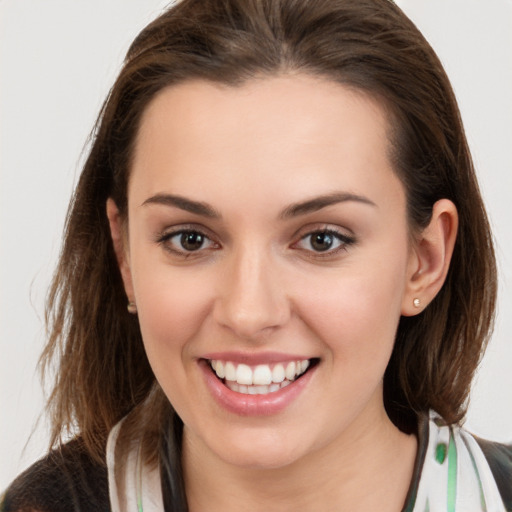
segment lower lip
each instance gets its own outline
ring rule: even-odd
[[[306,387],[310,381],[316,369],[316,365],[299,378],[287,386],[277,391],[268,394],[252,395],[240,393],[231,390],[220,381],[211,369],[209,363],[205,360],[200,360],[199,365],[204,374],[207,386],[217,403],[223,408],[230,412],[240,416],[267,416],[279,413],[292,403]]]

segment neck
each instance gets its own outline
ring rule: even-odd
[[[184,435],[184,473],[190,512],[209,511],[213,512],[250,511],[261,511],[270,512],[296,509],[307,512],[322,510],[349,510],[353,512],[372,510],[399,512],[403,507],[412,476],[417,448],[416,438],[402,433],[391,422],[383,410],[378,414],[356,421],[335,441],[283,467],[271,468],[256,468],[235,466],[223,460],[210,451],[185,428]]]

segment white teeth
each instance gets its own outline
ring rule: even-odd
[[[272,383],[272,373],[268,365],[258,365],[255,369],[253,373],[253,384],[259,385],[263,385],[267,386]]]
[[[285,372],[284,368],[282,364],[278,364],[273,368],[272,373],[272,381],[275,383],[281,383],[285,378]]]
[[[286,378],[291,381],[292,380],[295,378],[296,372],[296,366],[295,362],[290,362],[286,367],[285,374]]]
[[[231,362],[227,362],[224,367],[225,375],[225,379],[231,381],[236,381],[236,370],[235,365]]]
[[[260,395],[266,394],[273,393],[290,384],[290,381],[286,380],[279,384],[275,383],[268,386],[266,385],[249,386],[241,385],[235,382],[226,380],[225,385],[231,390],[238,393],[252,395]]]
[[[244,364],[239,364],[236,370],[236,381],[240,384],[249,385],[253,385],[253,373],[250,367]]]
[[[215,371],[218,377],[222,379],[225,377],[225,372],[224,365],[221,361],[217,361],[215,367]]]
[[[261,364],[254,367],[244,364],[237,364],[230,361],[212,360],[210,362],[211,367],[219,378],[225,380],[226,385],[234,391],[246,394],[265,394],[274,392],[288,385],[307,370],[310,365],[310,360],[304,359],[305,360],[291,361],[286,364],[278,363],[273,366]]]
[[[227,387],[233,391],[238,392],[239,392],[240,385],[235,382],[230,381],[226,381],[226,383]]]

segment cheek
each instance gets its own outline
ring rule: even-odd
[[[194,340],[200,337],[211,303],[208,284],[203,275],[201,286],[198,280],[184,270],[180,271],[166,266],[162,268],[152,265],[144,271],[139,267],[139,273],[135,281],[135,289],[140,327],[147,356],[156,378],[173,406],[183,417],[187,417],[187,412],[194,401],[190,385],[190,376],[194,369],[195,361],[191,352],[194,346]]]
[[[310,280],[309,287],[310,293],[301,295],[300,307],[301,315],[312,331],[330,347],[334,359],[346,360],[348,358],[368,363],[368,359],[382,359],[379,365],[386,365],[394,343],[396,331],[401,312],[401,306],[405,283],[405,258],[391,256],[384,264],[380,258],[342,269],[338,274]]]
[[[211,296],[209,281],[205,277],[204,273],[193,273],[184,269],[177,269],[166,265],[150,264],[143,264],[139,262],[134,279],[134,286],[142,335],[150,361],[166,360],[165,353],[173,355],[167,361],[177,361],[176,356],[181,355],[187,348],[186,342],[194,337],[201,328],[210,308]]]

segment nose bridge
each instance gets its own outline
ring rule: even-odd
[[[217,321],[230,329],[238,336],[245,338],[254,338],[284,324],[289,317],[289,306],[286,295],[279,278],[279,271],[276,259],[269,250],[252,243],[243,245],[233,252],[227,265],[225,280],[221,285],[221,289],[217,299],[216,312]]]

